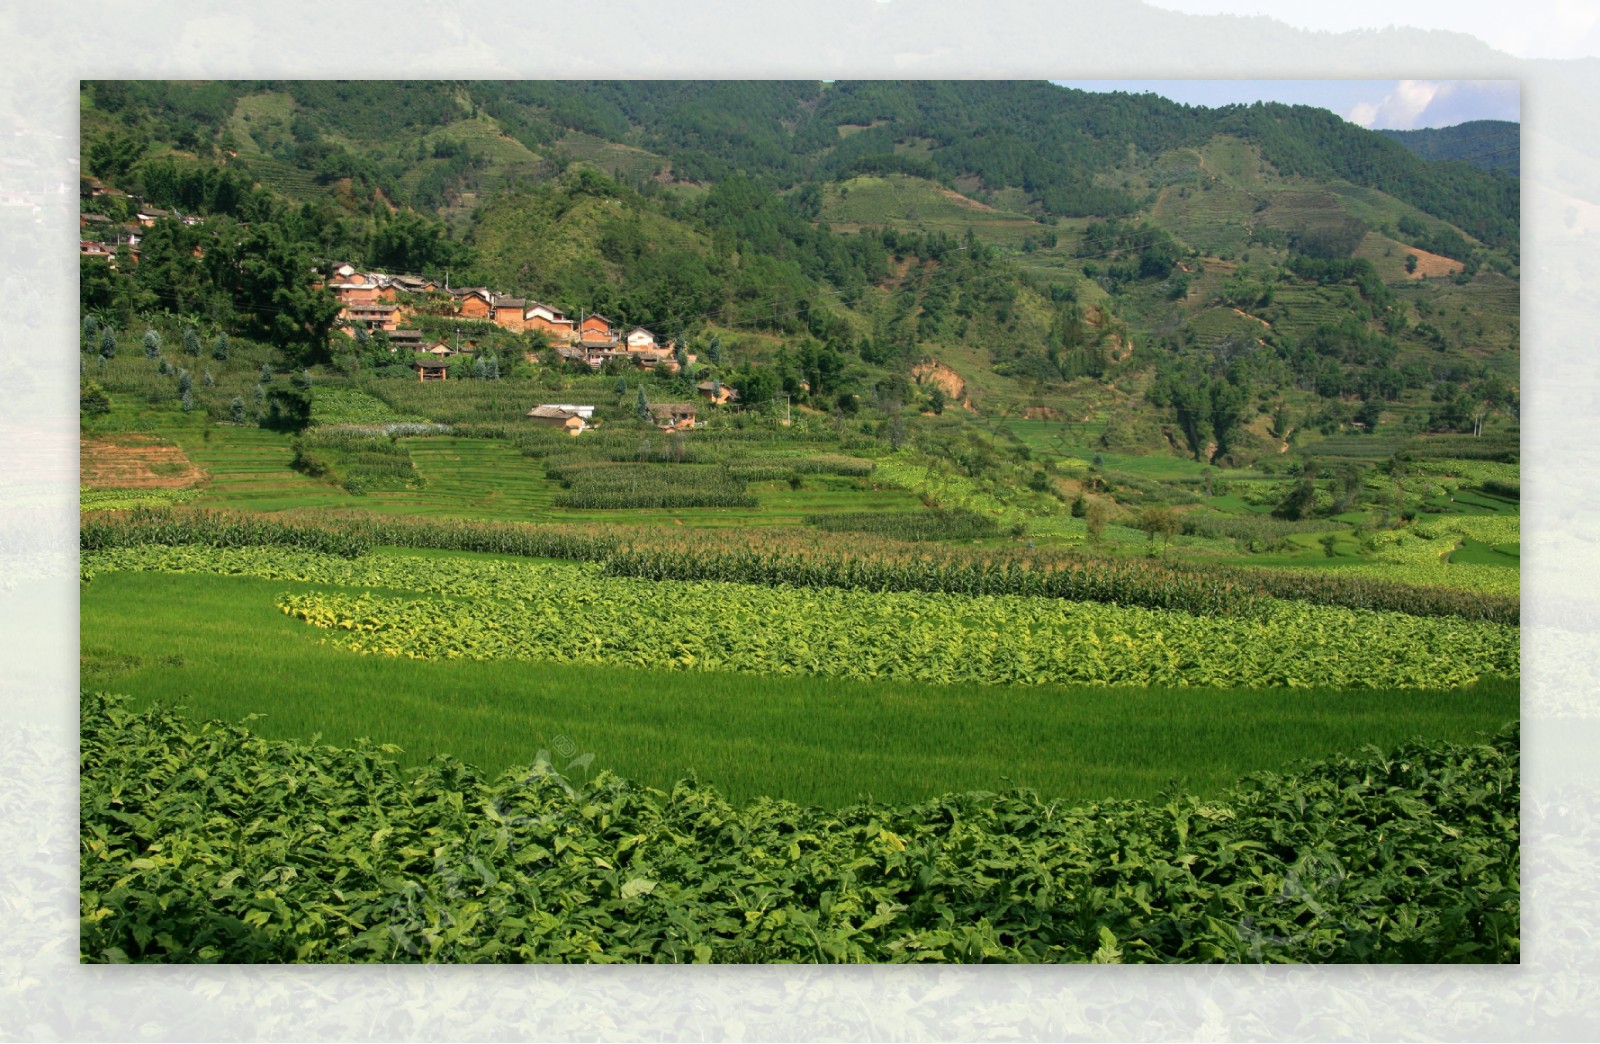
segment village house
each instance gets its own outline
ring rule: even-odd
[[[696,389],[704,401],[716,405],[739,401],[739,394],[737,390],[718,381],[712,380],[697,384]]]
[[[578,327],[578,333],[583,340],[603,341],[608,343],[614,348],[617,344],[617,336],[613,325],[607,317],[592,313],[582,320]]]
[[[484,287],[454,289],[450,292],[457,298],[457,315],[462,318],[477,319],[492,321],[494,314],[494,306],[495,296],[493,292]]]
[[[635,326],[625,335],[625,341],[628,351],[652,351],[656,349],[657,343],[653,334],[641,326]]]
[[[652,422],[665,431],[675,431],[695,428],[696,410],[692,403],[651,404],[648,408]]]
[[[552,344],[570,344],[579,338],[573,321],[560,310],[542,302],[534,302],[525,310],[524,323],[524,330],[543,332]]]
[[[562,428],[575,437],[586,430],[594,412],[594,405],[545,404],[532,408],[526,416],[539,425]]]
[[[492,306],[492,321],[497,325],[516,333],[522,333],[525,327],[525,317],[526,301],[520,298],[502,297],[496,296]]]
[[[412,329],[397,329],[389,333],[389,352],[396,353],[401,351],[410,352],[417,352],[423,349],[423,336],[421,331]]]
[[[397,307],[390,303],[378,301],[373,303],[344,305],[337,318],[346,324],[347,331],[353,331],[354,327],[363,327],[370,331],[393,331],[397,329]]]

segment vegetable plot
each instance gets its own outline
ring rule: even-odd
[[[1251,777],[1214,801],[1180,796],[1063,808],[1028,791],[952,795],[909,806],[866,804],[835,812],[763,798],[739,809],[694,780],[661,792],[549,756],[492,780],[446,757],[408,774],[373,745],[346,749],[264,741],[237,725],[189,720],[161,707],[132,714],[124,698],[84,692],[81,701],[80,956],[88,962],[1516,962],[1520,953],[1518,732],[1511,726],[1483,745],[1414,744]]]
[[[795,588],[705,581],[648,581],[604,576],[594,564],[501,562],[373,555],[354,560],[275,548],[215,549],[148,547],[84,554],[84,575],[111,569],[222,572],[350,587],[426,592],[427,599],[333,592],[285,593],[278,602],[284,612],[328,631],[327,641],[363,653],[424,658],[509,658],[755,673],[793,673],[987,684],[1073,682],[1131,685],[1414,687],[1445,688],[1469,684],[1486,674],[1516,676],[1520,668],[1518,630],[1505,625],[1281,602],[1265,603],[1249,616],[1221,617],[1031,597]]]

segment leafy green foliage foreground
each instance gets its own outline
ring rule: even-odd
[[[738,809],[693,779],[661,792],[603,773],[587,779],[588,758],[568,752],[490,780],[446,757],[408,774],[372,744],[349,749],[262,740],[240,725],[195,721],[159,707],[135,714],[124,697],[84,693],[81,705],[81,958],[87,962],[674,961],[933,962],[1515,962],[1519,957],[1519,736],[1512,725],[1481,746],[1418,745],[1335,758],[1285,774],[1252,775],[1215,801],[1179,796],[1062,808],[1029,791],[951,795],[906,807],[866,804],[834,812],[765,798]]]
[[[606,576],[591,563],[531,563],[376,554],[357,559],[278,548],[172,548],[155,546],[84,553],[82,576],[113,570],[232,573],[357,590],[288,592],[277,599],[282,611],[328,631],[327,642],[363,653],[420,658],[520,659],[662,668],[1003,684],[1071,682],[1135,685],[1445,687],[1470,684],[1485,674],[1516,676],[1520,670],[1518,630],[1504,625],[1278,602],[1248,617],[1202,617],[1180,612],[1033,597],[793,588],[710,581],[656,581]]]

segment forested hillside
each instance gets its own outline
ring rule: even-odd
[[[232,82],[86,82],[82,100],[85,239],[99,231],[106,250],[83,259],[82,306],[103,324],[129,330],[156,312],[277,346],[289,364],[348,367],[356,357],[316,274],[335,262],[435,278],[641,325],[691,348],[703,378],[728,381],[755,402],[779,393],[822,412],[937,415],[952,404],[974,417],[1084,417],[1108,452],[1169,453],[1227,466],[1282,452],[1292,440],[1378,432],[1470,432],[1516,423],[1519,188],[1504,126],[1402,139],[1363,130],[1321,109],[1260,104],[1204,110],[1148,95],[1082,93],[1043,83],[981,82]],[[174,212],[144,228],[134,220],[140,206]],[[107,240],[105,229],[140,229],[139,244]],[[504,355],[538,354],[532,341],[499,344]]]
[[[1459,160],[1484,170],[1520,176],[1520,125],[1509,121],[1481,120],[1467,122],[1450,127],[1409,130],[1381,130],[1382,134],[1401,144],[1414,154],[1429,160]]]

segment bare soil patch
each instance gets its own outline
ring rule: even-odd
[[[154,436],[122,435],[109,438],[80,439],[80,485],[95,489],[181,489],[198,485],[207,478],[206,473],[190,461],[179,446]]]
[[[949,189],[940,187],[935,190],[943,197],[950,199],[967,208],[981,211],[994,212],[996,208]]]
[[[964,400],[965,382],[954,370],[944,363],[934,360],[925,360],[916,364],[911,371],[912,378],[919,384],[931,384],[940,388],[950,400],[960,402]]]
[[[1415,255],[1418,260],[1417,268],[1407,276],[1412,279],[1420,279],[1428,277],[1442,277],[1454,275],[1464,270],[1464,264],[1451,258],[1408,246],[1406,252]]]

